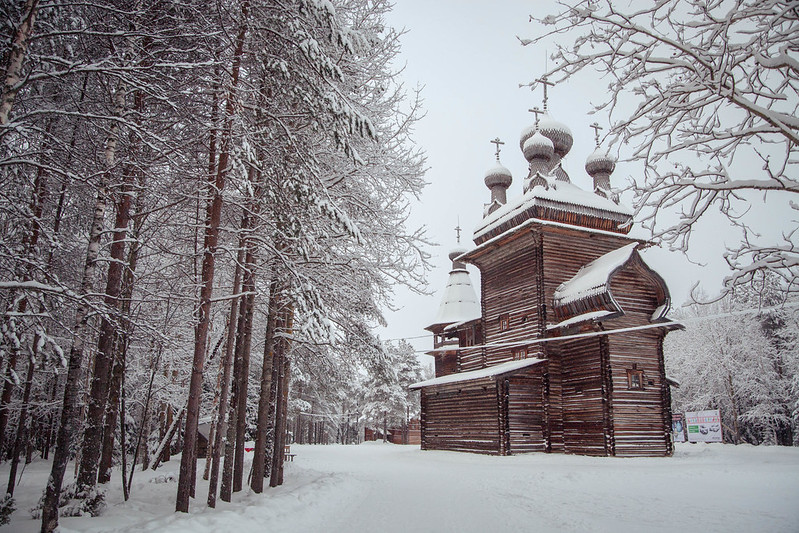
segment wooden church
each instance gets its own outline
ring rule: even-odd
[[[530,167],[520,196],[508,202],[506,192],[512,181],[511,172],[499,163],[499,140],[496,165],[484,177],[492,197],[473,236],[475,247],[451,252],[452,268],[435,323],[427,327],[434,335],[435,378],[412,386],[421,390],[421,448],[505,455],[532,451],[609,456],[665,456],[672,455],[670,391],[664,368],[663,341],[668,331],[681,326],[665,317],[671,303],[665,281],[643,261],[639,253],[649,243],[629,236],[633,212],[619,203],[609,184],[616,162],[597,148],[584,165],[594,184],[591,192],[575,186],[561,164],[574,142],[569,128],[545,114],[521,134],[520,147]],[[479,303],[465,267],[467,263],[477,267],[481,275]]]

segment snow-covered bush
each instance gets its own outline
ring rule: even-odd
[[[10,518],[14,511],[16,510],[15,501],[8,493],[0,500],[0,526],[10,523]]]
[[[96,486],[79,491],[75,483],[63,487],[59,497],[59,516],[63,517],[98,516],[102,514],[106,507],[105,496],[105,490],[101,489]],[[42,509],[44,502],[44,493],[35,506],[30,511],[33,519],[40,519],[42,515]]]

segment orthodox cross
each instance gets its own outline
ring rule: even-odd
[[[546,76],[542,76],[544,77],[534,80],[538,83],[541,83],[543,86],[543,109],[545,113],[548,109],[547,102],[548,102],[547,89],[548,86],[554,86],[554,83],[548,81]]]
[[[537,128],[539,121],[539,114],[543,114],[545,112],[541,111],[537,106],[530,109],[528,111],[535,114],[535,122]]]
[[[457,238],[457,243],[460,244],[460,233],[462,229],[461,229],[459,225],[459,221],[458,220],[458,225],[454,228],[456,232]]]
[[[595,130],[595,136],[596,146],[599,147],[600,143],[599,131],[603,129],[597,122],[595,122],[589,126]]]
[[[498,137],[490,141],[492,143],[496,145],[496,158],[498,162],[499,160],[499,155],[501,150],[500,145],[504,145],[506,143],[502,142]]]

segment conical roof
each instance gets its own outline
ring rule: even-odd
[[[467,251],[461,248],[455,248],[449,255],[453,263],[453,267],[449,274],[449,278],[442,297],[438,312],[433,322],[427,329],[431,329],[435,326],[441,326],[475,319],[481,317],[481,311],[474,288],[471,282],[470,275],[463,264],[454,259]]]

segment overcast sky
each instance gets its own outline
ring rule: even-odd
[[[428,276],[432,296],[416,296],[399,287],[395,298],[399,311],[386,314],[390,327],[380,332],[382,339],[421,337],[436,314],[451,264],[446,256],[455,243],[455,225],[464,228],[461,241],[466,248],[474,247],[471,236],[491,195],[483,182],[485,171],[494,165],[494,145],[489,142],[497,136],[505,142],[500,160],[514,175],[508,198],[519,196],[528,167],[519,147],[520,132],[535,121],[528,109],[534,106],[542,107],[541,89],[518,88],[539,76],[545,70],[546,47],[521,46],[516,36],[531,37],[541,28],[527,20],[533,9],[540,15],[553,11],[554,2],[446,0],[398,0],[387,22],[392,26],[406,29],[400,63],[406,66],[401,76],[408,89],[422,85],[426,116],[416,129],[415,140],[427,154],[427,186],[420,202],[414,204],[410,225],[427,227],[429,239],[441,245],[432,249],[434,269]],[[598,103],[608,82],[587,78],[552,88],[549,93],[549,114],[570,127],[575,144],[563,163],[573,183],[590,191],[592,181],[583,168],[586,157],[595,149],[593,121],[607,127],[609,120],[606,115],[589,115],[592,100]],[[717,291],[727,268],[720,261],[726,234],[733,245],[737,240],[727,221],[719,219],[714,231],[717,237],[702,244],[691,259],[706,266],[697,266],[682,255],[661,250],[647,250],[643,258],[667,280],[675,304],[684,303],[694,282],[701,281],[707,292]],[[636,169],[620,163],[610,180],[613,187],[623,187]],[[432,337],[412,340],[419,351],[432,348]],[[479,276],[473,271],[472,280],[478,293]],[[639,228],[633,234],[642,238],[649,235]],[[631,206],[631,198],[623,195],[622,202]]]

